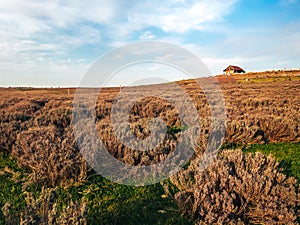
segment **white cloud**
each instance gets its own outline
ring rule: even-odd
[[[74,47],[90,43],[99,42],[104,35],[110,38],[112,42],[127,42],[126,39],[133,31],[140,30],[149,27],[156,27],[168,32],[174,32],[179,33],[193,29],[203,29],[206,23],[219,20],[227,13],[237,0],[230,0],[225,2],[220,0],[174,1],[168,0],[163,2],[158,0],[150,1],[136,1],[128,2],[97,0],[92,0],[87,3],[80,1],[67,0],[63,1],[48,1],[30,0],[24,1],[20,0],[0,1],[0,48],[5,45],[7,51],[18,54],[18,51],[29,47],[28,43],[23,42],[24,39],[28,41],[33,40],[40,39],[39,51],[43,46],[47,51],[50,44],[54,48],[61,48],[66,45]],[[152,39],[157,37],[149,30],[138,37],[142,39]],[[103,25],[103,30],[95,29],[95,24]],[[72,33],[65,32],[70,29]],[[55,37],[49,40],[49,36]]]
[[[141,35],[138,37],[143,40],[148,40],[156,38],[156,36],[150,31],[146,31]]]
[[[61,65],[61,58],[65,59],[70,57],[69,52],[79,46],[101,41],[101,31],[93,26],[89,25],[89,23],[95,24],[106,23],[113,19],[116,14],[116,8],[115,3],[108,1],[99,1],[93,0],[88,3],[68,0],[64,1],[49,1],[29,0],[25,1],[19,0],[11,0],[9,1],[0,1],[0,61],[2,66],[1,70],[9,70],[13,73],[14,70],[21,69],[25,70],[34,69],[38,70],[41,67],[46,68],[50,65],[55,68],[54,64]]]
[[[108,1],[99,1],[93,0],[88,3],[84,3],[80,1],[73,1],[69,0],[63,1],[47,1],[29,0],[25,1],[19,0],[11,0],[9,1],[0,1],[0,34],[2,43],[6,41],[7,48],[19,41],[21,45],[23,39],[29,39],[29,40],[38,38],[42,39],[41,42],[56,42],[52,44],[60,45],[64,44],[62,41],[72,44],[84,44],[90,40],[95,41],[95,40],[100,41],[100,31],[85,23],[108,23],[116,14],[116,10],[115,3]],[[51,35],[57,37],[62,36],[66,37],[58,40],[47,40]],[[72,30],[72,33],[63,32],[63,30]],[[12,51],[15,49],[11,46]]]
[[[114,18],[116,10],[115,2],[109,1],[100,1],[92,0],[87,3],[76,1],[67,0],[63,1],[47,1],[29,0],[25,1],[19,0],[13,0],[9,1],[1,1],[0,6],[0,21],[12,25],[12,29],[15,25],[19,30],[13,30],[14,37],[18,34],[29,35],[34,32],[54,29],[58,27],[64,27],[66,28],[75,24],[79,24],[84,21],[88,21],[96,23],[108,23]],[[19,33],[20,28],[23,33]]]
[[[167,32],[171,32],[180,33],[190,30],[205,29],[208,23],[222,20],[224,16],[228,14],[231,10],[234,5],[238,0],[230,0],[226,1],[218,0],[185,1],[183,0],[174,2],[169,0],[162,3],[162,1],[154,0],[156,1],[150,1],[142,2],[136,5],[129,11],[128,18],[130,23],[139,26],[151,26],[160,28]]]

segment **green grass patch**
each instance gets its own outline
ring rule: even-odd
[[[25,195],[22,190],[22,183],[26,175],[26,170],[24,170],[19,168],[16,161],[12,159],[10,155],[4,153],[0,153],[0,209],[8,202],[11,206],[10,209],[10,213],[12,217],[19,218],[20,212],[24,209],[26,205],[25,200]],[[2,210],[0,210],[0,224],[1,225],[7,224]]]
[[[74,202],[84,197],[87,201],[88,207],[88,224],[121,224],[132,225],[139,224],[144,225],[157,224],[159,225],[178,224],[186,225],[193,224],[186,219],[182,218],[176,202],[168,197],[164,196],[164,191],[161,185],[157,184],[148,186],[140,187],[122,185],[114,183],[98,175],[97,175],[81,186],[68,188],[68,192],[72,195]]]

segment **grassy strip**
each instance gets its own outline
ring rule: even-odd
[[[267,76],[263,77],[254,77],[246,78],[248,77],[242,78],[237,78],[239,82],[244,83],[250,82],[255,83],[260,83],[275,82],[292,81],[296,81],[300,80],[300,76]]]

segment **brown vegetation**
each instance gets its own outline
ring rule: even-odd
[[[63,89],[39,89],[35,90],[1,89],[0,113],[1,117],[0,129],[2,136],[0,140],[0,151],[11,152],[21,165],[30,168],[33,172],[32,179],[37,182],[47,183],[52,186],[62,181],[73,180],[82,180],[86,176],[87,168],[75,143],[71,123],[73,94],[68,95],[68,91]],[[229,82],[221,83],[221,88],[226,102],[227,118],[227,126],[225,143],[255,143],[300,141],[299,122],[300,99],[299,97],[300,83],[295,81],[276,82],[276,86],[273,82],[253,83],[241,83]],[[96,124],[99,135],[110,153],[120,160],[136,165],[147,165],[156,163],[166,158],[168,154],[176,148],[176,144],[180,139],[180,132],[169,132],[160,146],[148,152],[136,152],[120,143],[114,133],[110,119],[111,107],[119,89],[103,89],[95,109],[96,115]],[[183,126],[178,116],[178,110],[163,99],[150,97],[141,100],[132,107],[130,117],[130,127],[135,136],[141,140],[149,136],[148,123],[151,118],[156,117],[162,118],[170,129]],[[197,86],[195,82],[189,81],[183,81],[179,83],[192,97],[199,114],[200,128],[200,136],[198,142],[198,151],[202,152],[209,136],[210,129],[209,107],[204,94]],[[164,87],[168,90],[168,83]]]
[[[84,181],[92,169],[87,165],[76,144],[72,124],[72,109],[74,89],[27,89],[1,88],[0,111],[0,152],[11,153],[21,167],[29,168],[31,172],[27,185],[24,190],[32,183],[54,189],[56,185],[68,185]],[[173,180],[181,191],[176,198],[184,213],[208,223],[237,221],[238,217],[243,222],[270,222],[284,223],[289,220],[294,221],[295,216],[291,209],[296,203],[293,188],[296,182],[275,171],[276,164],[273,159],[260,156],[246,156],[238,152],[224,152],[222,160],[216,161],[206,174],[200,175],[191,170],[186,170],[196,178],[192,179],[178,176],[177,181]],[[218,78],[226,104],[227,124],[225,144],[242,143],[300,142],[299,118],[300,104],[300,82],[294,79],[277,82],[240,82],[241,80],[233,78]],[[187,110],[184,103],[177,109],[164,99],[153,97],[146,97],[135,103],[130,111],[130,129],[123,132],[132,132],[138,139],[143,140],[151,135],[148,124],[152,118],[158,117],[165,121],[169,131],[161,144],[149,151],[135,151],[122,144],[115,135],[110,116],[114,100],[118,94],[120,88],[106,88],[102,91],[95,108],[96,128],[100,137],[110,154],[121,161],[134,165],[150,165],[164,160],[176,147],[178,143],[184,141],[181,137],[181,129],[185,128],[178,114],[180,110]],[[210,108],[204,94],[193,80],[177,82],[190,95],[199,114],[200,132],[194,159],[198,157],[204,150],[211,131]],[[24,224],[35,224],[30,222],[33,216],[39,221],[49,222],[51,218],[45,214],[52,215],[53,207],[45,201],[51,195],[52,191],[44,191],[41,196],[44,200],[30,200],[30,196],[27,198],[31,205],[21,219]],[[82,206],[73,204],[66,210],[80,220],[83,215]],[[176,98],[183,98],[179,93],[169,92],[170,88],[169,84],[163,84],[165,91],[163,95],[172,95]],[[159,89],[160,85],[140,88],[147,95],[151,96],[152,89]],[[36,206],[44,203],[45,213],[39,212]],[[68,222],[58,222],[67,224],[72,223],[62,216],[56,216],[59,220]],[[216,179],[217,183],[208,182],[205,187],[203,181]],[[137,92],[136,87],[127,90],[131,94]],[[223,169],[212,172],[217,166]],[[208,208],[206,198],[211,202]],[[257,168],[262,169],[256,175]],[[3,208],[9,210],[9,204]],[[278,216],[279,212],[283,212],[283,216]],[[246,165],[253,169],[246,170]],[[208,192],[202,193],[199,188]],[[272,203],[272,199],[280,204]],[[217,204],[212,207],[212,202]],[[234,216],[229,211],[234,211]],[[214,195],[208,195],[214,191]]]
[[[277,170],[278,164],[272,156],[267,157],[258,152],[256,155],[243,153],[237,150],[228,150],[222,152],[219,158],[212,163],[204,172],[198,170],[199,158],[193,161],[189,168],[171,177],[171,182],[177,186],[180,190],[175,197],[184,214],[194,219],[197,224],[296,224],[296,212],[295,208],[299,200],[297,197],[297,181],[293,178],[288,178]]]

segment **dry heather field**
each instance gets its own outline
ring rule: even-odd
[[[200,131],[195,154],[192,161],[184,170],[169,180],[158,185],[137,188],[114,184],[95,174],[81,155],[75,141],[72,125],[72,106],[75,89],[58,88],[44,89],[22,88],[0,88],[0,127],[1,137],[0,142],[1,164],[0,169],[1,188],[0,206],[3,210],[0,214],[0,224],[171,224],[296,224],[299,206],[299,183],[289,175],[297,176],[299,170],[300,132],[300,71],[276,71],[229,76],[217,76],[226,106],[226,134],[220,158],[208,169],[206,175],[198,174],[195,165],[205,148],[211,130],[210,109],[204,94],[193,80],[186,80],[177,82],[192,98],[199,115]],[[175,148],[185,127],[180,122],[177,109],[165,100],[155,97],[146,97],[135,103],[131,109],[129,118],[131,131],[139,138],[143,139],[150,135],[147,123],[152,117],[161,117],[166,123],[168,128],[166,136],[161,144],[149,151],[137,152],[120,143],[114,133],[110,118],[113,103],[120,89],[116,88],[103,88],[95,108],[96,125],[98,133],[111,155],[124,162],[134,165],[150,165],[164,160]],[[244,151],[250,146],[276,146],[283,143],[290,143],[298,154],[291,156],[296,159],[286,173],[274,158],[260,154],[253,155]],[[127,88],[128,97],[138,91],[151,95],[151,90],[167,90],[161,95],[167,95],[171,84]],[[237,150],[225,150],[236,146]],[[179,93],[175,98],[182,98]]]

